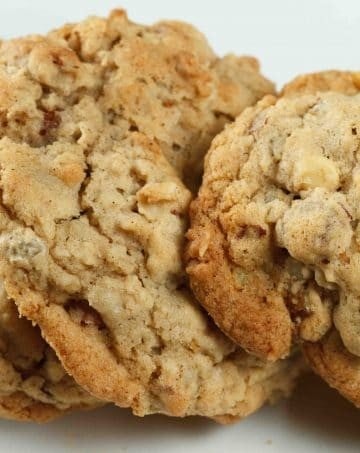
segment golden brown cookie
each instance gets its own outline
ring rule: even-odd
[[[222,329],[239,344],[258,356],[271,361],[287,356],[294,342],[305,343],[305,351],[313,366],[323,377],[355,403],[359,405],[359,341],[358,311],[360,306],[357,282],[359,273],[357,244],[358,228],[358,186],[360,111],[360,98],[356,88],[357,74],[332,72],[299,77],[283,89],[284,98],[267,97],[255,107],[248,109],[214,141],[206,158],[204,179],[199,195],[191,209],[192,226],[188,235],[190,240],[187,255],[191,285],[197,297]],[[341,340],[345,352],[341,355]],[[352,374],[352,380],[344,384]],[[340,340],[334,329],[340,333]],[[336,347],[333,338],[337,338]]]
[[[42,338],[39,329],[33,326],[24,318],[20,318],[15,305],[7,296],[2,286],[0,286],[0,417],[18,420],[43,422],[50,420],[74,409],[90,409],[101,405],[100,401],[91,396],[74,382],[72,378],[66,374],[55,354]]]
[[[360,361],[358,357],[348,352],[344,346],[340,337],[337,331],[333,329],[319,342],[315,343],[305,343],[303,347],[304,354],[308,359],[313,369],[326,381],[356,405],[360,406]],[[341,71],[325,71],[319,73],[309,74],[298,77],[286,85],[283,89],[281,94],[285,96],[297,95],[300,93],[315,93],[319,91],[335,91],[349,95],[359,93],[360,81],[359,72]]]
[[[138,415],[161,413],[178,416],[203,415],[224,422],[243,417],[277,396],[289,393],[304,364],[297,355],[275,364],[267,364],[247,354],[222,335],[196,303],[188,287],[182,257],[190,194],[178,176],[191,180],[194,172],[186,174],[187,167],[201,167],[202,155],[212,137],[220,127],[240,110],[273,88],[259,75],[255,60],[230,56],[220,60],[215,57],[200,34],[189,26],[177,23],[162,23],[149,28],[131,24],[122,12],[115,12],[108,20],[91,19],[79,25],[66,27],[48,37],[2,44],[1,51],[6,83],[19,85],[19,92],[6,87],[1,93],[10,97],[0,139],[0,271],[7,292],[16,302],[22,315],[36,323],[71,375],[86,389],[98,397],[132,409]]]
[[[1,184],[3,204],[0,215],[1,270],[7,292],[16,300],[21,313],[39,325],[45,338],[58,354],[66,368],[82,386],[99,398],[115,402],[121,406],[131,406],[136,414],[163,413],[176,416],[201,415],[216,418],[243,417],[277,394],[288,394],[302,365],[297,357],[269,365],[248,355],[224,337],[197,305],[187,286],[185,273],[181,260],[190,194],[178,178],[156,144],[138,132],[124,132],[113,126],[103,129],[101,137],[86,156],[76,153],[78,149],[56,143],[36,149],[24,144],[17,144],[4,137],[0,142]],[[67,184],[69,174],[78,174],[86,164],[92,171],[76,184]],[[66,179],[53,174],[57,159],[68,170]]]
[[[274,91],[273,84],[260,75],[258,62],[253,58],[230,55],[220,58],[215,55],[202,34],[190,25],[178,22],[161,22],[151,26],[138,25],[129,21],[124,11],[116,10],[106,19],[92,17],[78,24],[68,25],[44,37],[38,36],[1,42],[0,47],[0,136],[6,136],[18,142],[25,142],[35,146],[43,146],[55,140],[79,145],[86,149],[95,141],[103,123],[110,123],[126,129],[138,130],[157,142],[166,156],[179,173],[193,186],[200,174],[202,157],[216,133],[247,106],[253,104],[264,95]]]

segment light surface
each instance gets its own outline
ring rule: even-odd
[[[146,24],[165,18],[186,20],[199,27],[219,54],[231,53],[256,55],[261,62],[264,73],[280,86],[299,73],[327,69],[359,69],[360,5],[359,1],[311,0],[252,0],[246,1],[146,0],[105,0],[0,0],[0,37],[5,38],[32,33],[41,33],[70,21],[78,21],[91,14],[106,15],[111,8],[124,6],[132,19]],[[41,426],[0,421],[0,452],[80,452],[173,453],[187,452],[226,453],[230,452],[253,453],[303,453],[338,452],[347,453],[360,451],[360,412],[314,377],[306,377],[293,398],[274,407],[267,407],[241,423],[227,427],[221,427],[210,421],[197,418],[177,420],[156,416],[138,419],[125,410],[109,407],[94,412],[73,414],[49,425]]]
[[[230,426],[220,426],[211,421],[199,418],[173,419],[162,416],[150,416],[140,419],[133,416],[128,411],[109,406],[93,412],[73,414],[46,425],[23,424],[16,422],[0,421],[0,452],[39,453],[79,452],[94,453],[233,453],[358,453],[360,449],[360,412],[343,399],[314,376],[307,376],[302,380],[293,398],[273,407],[267,407],[241,422]]]

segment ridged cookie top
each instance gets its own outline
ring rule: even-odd
[[[186,175],[188,184],[193,184],[199,173],[203,156],[215,134],[232,118],[266,94],[273,92],[273,85],[260,75],[257,61],[252,58],[229,55],[221,59],[217,58],[201,33],[189,25],[177,22],[162,22],[152,26],[142,26],[129,22],[124,11],[114,11],[108,19],[92,18],[78,24],[66,26],[44,37],[38,36],[1,42],[0,50],[0,136],[6,136],[17,142],[24,142],[36,147],[58,141],[90,147],[98,135],[101,119],[143,133],[160,145],[166,156],[181,176]]]
[[[192,207],[192,228],[189,234],[190,242],[188,252],[190,280],[195,293],[225,332],[250,351],[262,357],[273,360],[288,355],[294,338],[301,341],[316,342],[322,339],[334,323],[347,349],[356,356],[360,356],[360,325],[359,248],[360,156],[359,151],[360,117],[360,95],[346,95],[334,92],[319,92],[315,95],[301,94],[278,99],[270,97],[244,112],[237,121],[215,139],[206,160],[203,184],[198,198]]]
[[[28,420],[41,422],[50,420],[72,409],[98,407],[101,403],[76,384],[71,377],[67,375],[54,353],[42,338],[39,329],[32,326],[30,321],[20,318],[14,302],[9,299],[1,285],[0,290],[0,416],[18,420]]]

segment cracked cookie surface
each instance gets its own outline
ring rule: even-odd
[[[294,341],[304,344],[304,350],[312,365],[328,382],[356,404],[360,404],[360,379],[359,340],[358,237],[359,157],[360,97],[358,93],[358,73],[328,72],[299,77],[283,89],[284,98],[267,97],[255,107],[248,109],[215,140],[206,158],[204,179],[198,198],[191,207],[192,225],[188,235],[190,242],[187,249],[188,271],[192,287],[196,295],[225,333],[249,351],[265,359],[273,361],[288,354]]]
[[[66,368],[83,387],[101,399],[112,401],[121,406],[130,406],[136,414],[162,413],[175,416],[202,415],[225,421],[245,416],[278,394],[288,394],[303,364],[297,356],[269,365],[248,355],[223,336],[197,304],[187,286],[185,271],[182,265],[182,254],[190,194],[162,154],[159,146],[140,133],[110,126],[103,129],[101,137],[87,154],[82,156],[74,149],[53,144],[37,149],[5,139],[0,140],[1,187],[3,204],[0,210],[0,225],[1,270],[7,292],[15,299],[21,313],[39,325],[45,338],[58,354]],[[55,162],[60,159],[67,171],[54,174]],[[74,175],[83,174],[82,180],[69,179],[70,166]],[[81,171],[87,167],[87,176]]]
[[[7,297],[4,288],[0,284],[0,417],[24,421],[34,421],[41,422],[48,421],[74,409],[90,409],[101,405],[101,403],[76,384],[72,378],[66,373],[54,353],[42,338],[39,329],[32,326],[30,321],[20,318],[14,302]]]

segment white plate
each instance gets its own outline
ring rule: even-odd
[[[269,452],[283,453],[360,452],[360,412],[314,377],[310,376],[304,379],[293,398],[274,407],[268,407],[242,422],[228,427],[221,427],[210,421],[197,418],[178,420],[157,416],[138,419],[126,411],[111,407],[88,413],[76,413],[45,426],[0,421],[0,452],[97,452],[157,453],[180,452],[226,453],[236,451],[244,453]],[[289,0],[212,1],[180,0],[176,2],[165,0],[122,0],[122,6],[126,8],[132,19],[146,23],[150,23],[162,18],[184,19],[196,25],[205,32],[216,51],[222,54],[228,52],[255,55],[260,59],[265,74],[280,85],[299,73],[331,68],[359,70],[360,6],[359,1]],[[0,0],[0,37],[4,38],[45,31],[69,21],[77,21],[91,14],[105,15],[110,9],[119,5],[118,0]]]

